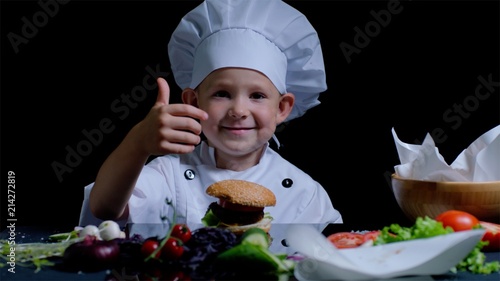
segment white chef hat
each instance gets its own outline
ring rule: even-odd
[[[257,70],[267,76],[281,93],[292,92],[295,96],[295,105],[287,121],[303,115],[309,109],[319,104],[318,95],[327,89],[322,51],[317,32],[303,14],[281,0],[206,0],[185,15],[173,33],[168,46],[169,58],[176,83],[183,89],[189,87],[194,89],[214,70],[225,67],[239,67]]]

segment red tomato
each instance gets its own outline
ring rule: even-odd
[[[174,260],[179,259],[182,255],[184,251],[183,242],[178,239],[173,237],[169,237],[166,242],[162,248],[161,252],[161,256],[163,259],[170,260]]]
[[[364,233],[363,236],[364,240],[363,243],[364,243],[370,240],[375,241],[380,233],[380,231],[378,230],[374,231],[372,231]]]
[[[339,232],[331,234],[327,237],[327,238],[334,246],[340,249],[347,248],[354,248],[359,246],[364,243],[364,235],[360,233],[352,232]]]
[[[146,258],[150,256],[158,247],[159,245],[159,241],[152,239],[148,239],[144,241],[141,247],[141,252],[144,258]],[[158,251],[155,257],[158,258],[160,257],[160,252],[162,251]]]
[[[186,224],[175,224],[173,228],[171,234],[171,236],[175,237],[179,239],[184,243],[185,243],[190,239],[192,234],[190,230]]]
[[[470,230],[479,224],[479,220],[474,216],[468,212],[457,210],[448,210],[438,215],[435,220],[442,223],[444,227],[450,226],[455,231],[459,231]]]
[[[497,224],[489,222],[480,221],[480,225],[484,228],[486,229],[486,231],[482,239],[483,241],[487,241],[490,243],[489,244],[483,247],[482,250],[487,251],[500,251],[500,224]]]

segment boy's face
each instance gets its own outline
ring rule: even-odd
[[[243,156],[255,152],[260,153],[261,149],[272,137],[278,124],[284,121],[293,107],[294,97],[291,93],[281,95],[273,84],[265,75],[253,70],[241,68],[223,68],[210,73],[199,86],[197,91],[192,91],[193,98],[190,102],[208,113],[209,118],[201,122],[204,133],[210,145],[216,148],[218,152],[233,156]]]

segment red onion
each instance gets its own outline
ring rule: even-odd
[[[119,245],[116,241],[112,240],[107,241],[103,240],[99,240],[94,236],[87,236],[81,241],[70,245],[65,251],[63,257],[63,264],[66,269],[80,271],[97,271],[112,268],[119,259],[120,249]]]

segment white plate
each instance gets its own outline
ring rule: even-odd
[[[409,241],[392,243],[370,247],[362,247],[339,250],[318,230],[306,225],[295,225],[288,228],[286,239],[289,246],[305,256],[304,260],[300,261],[295,268],[295,277],[299,280],[362,280],[385,279],[406,276],[416,276],[445,274],[462,260],[473,250],[484,234],[484,229],[457,232],[424,239],[417,239]]]

